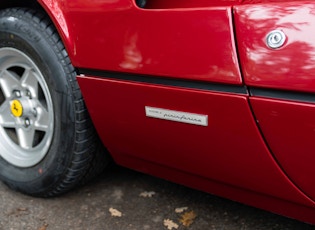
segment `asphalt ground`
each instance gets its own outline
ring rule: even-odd
[[[247,206],[172,183],[120,167],[113,166],[94,181],[85,186],[55,198],[43,199],[30,197],[13,191],[0,182],[0,200],[1,204],[0,215],[0,230],[22,230],[26,229],[37,230],[109,230],[161,230],[165,229],[194,230],[222,229],[231,230],[247,229],[272,230],[289,230],[293,229],[302,230],[315,229],[315,226],[310,225]]]

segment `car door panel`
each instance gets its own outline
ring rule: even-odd
[[[235,26],[241,65],[245,83],[249,86],[262,87],[276,89],[289,90],[307,92],[315,92],[315,80],[314,76],[315,70],[315,64],[314,60],[315,52],[315,42],[313,32],[315,29],[315,3],[304,3],[300,2],[292,2],[268,4],[243,5],[235,7]],[[283,45],[277,48],[268,48],[267,41],[268,34],[275,30],[281,31],[285,37]]]
[[[79,68],[125,72],[159,76],[234,84],[241,84],[242,80],[240,74],[234,40],[231,7],[227,6],[223,7],[188,8],[150,10],[138,8],[132,0],[107,1],[87,1],[80,0],[55,3],[62,10],[66,23],[64,31],[70,31],[70,37],[65,37],[73,64]],[[83,8],[84,4],[88,4],[89,8]],[[49,4],[47,0],[43,4]]]
[[[103,79],[80,76],[78,78],[93,120],[104,143],[113,154],[114,159],[119,163],[121,156],[127,156],[171,168],[175,170],[254,191],[289,200],[310,205],[310,200],[300,192],[290,181],[278,166],[266,147],[250,111],[246,95],[238,95],[230,93],[211,92],[173,87],[161,86],[151,84]],[[208,116],[208,126],[202,126],[154,118],[146,116],[145,110],[146,106],[176,111],[186,112]],[[105,99],[101,102],[94,99],[101,94]]]
[[[113,152],[113,156],[119,162],[119,155],[126,155],[152,162],[213,180],[298,202],[308,200],[288,179],[278,166],[266,147],[254,120],[248,102],[249,93],[237,94],[229,92],[214,93],[180,89],[172,88],[166,83],[164,87],[154,87],[154,84],[162,79],[184,80],[186,85],[200,83],[212,82],[221,86],[228,84],[243,87],[234,40],[231,7],[218,7],[162,9],[140,9],[128,1],[115,2],[117,10],[107,9],[108,5],[103,2],[93,2],[88,11],[79,7],[74,2],[66,6],[70,9],[65,16],[71,23],[68,29],[75,31],[75,48],[72,53],[72,60],[82,75],[78,77],[81,88],[93,120],[104,143]],[[161,109],[208,116],[210,126],[204,127],[145,117],[145,107],[151,107]],[[127,73],[125,79],[118,79],[114,74]],[[96,98],[98,94],[103,98],[109,98],[100,103]],[[86,18],[90,18],[93,23],[86,26]],[[153,79],[147,83],[142,83],[142,78]],[[91,80],[95,75],[99,80]],[[92,47],[88,44],[99,44]],[[265,168],[270,169],[266,173]],[[194,158],[190,157],[193,152]],[[128,74],[132,75],[130,80]]]

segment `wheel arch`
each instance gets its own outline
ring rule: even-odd
[[[37,10],[47,15],[47,17],[51,20],[59,35],[62,40],[65,47],[71,60],[75,54],[75,46],[69,32],[68,26],[68,22],[65,18],[63,13],[64,5],[61,0],[22,0],[24,1],[16,0],[11,0],[9,1],[4,1],[0,2],[0,10],[8,8],[18,7],[22,7]]]

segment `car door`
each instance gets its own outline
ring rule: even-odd
[[[212,6],[210,1],[202,1],[202,8],[195,4],[182,6],[178,0],[176,4],[154,5],[149,8],[139,8],[133,0],[82,1],[60,1],[58,7],[63,8],[64,15],[58,15],[66,21],[62,28],[72,62],[79,72],[78,80],[88,108],[99,135],[117,163],[142,171],[158,175],[185,183],[185,178],[173,178],[170,172],[175,171],[196,177],[274,196],[300,203],[309,204],[309,200],[294,186],[280,168],[264,142],[249,105],[249,93],[242,80],[235,41],[233,20],[232,1],[215,1]],[[194,181],[190,180],[189,184],[194,185]]]

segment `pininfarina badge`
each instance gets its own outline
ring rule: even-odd
[[[151,107],[147,106],[145,106],[145,112],[147,117],[149,117],[167,120],[178,122],[186,123],[196,125],[204,126],[208,126],[208,115],[204,115],[192,113],[183,112],[158,108]]]

